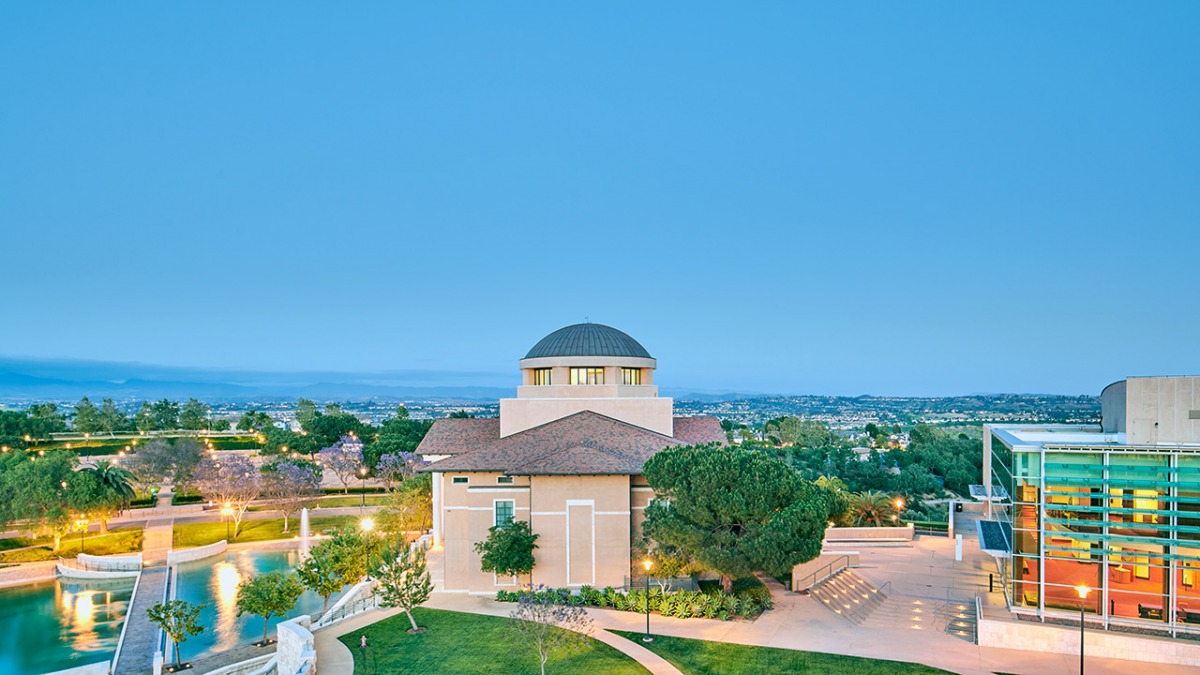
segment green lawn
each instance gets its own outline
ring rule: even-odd
[[[532,647],[514,642],[507,618],[419,608],[412,613],[420,626],[427,628],[426,632],[416,635],[408,635],[409,621],[403,613],[338,638],[351,649],[355,659],[355,674],[365,673],[394,675],[439,673],[445,675],[460,675],[478,673],[539,674],[539,662],[536,651]],[[591,646],[578,653],[550,657],[546,669],[548,675],[644,675],[648,672],[639,664],[607,645],[593,640]],[[368,638],[369,649],[365,655],[359,646],[364,632]]]
[[[348,496],[326,497],[320,499],[317,504],[317,508],[355,507],[359,507],[361,502],[361,497],[357,495],[352,495]],[[383,496],[375,496],[367,495],[365,501],[367,506],[382,506],[386,504],[387,498]],[[271,507],[263,505],[256,505],[247,509],[252,512],[257,512],[270,511]]]
[[[797,673],[853,673],[857,675],[908,675],[941,674],[947,671],[913,663],[764,647],[759,647],[655,635],[655,641],[645,646],[666,659],[686,675],[706,675],[711,673],[769,675],[789,675]],[[641,644],[642,633],[611,631],[616,634]]]
[[[296,516],[289,519],[289,532],[283,532],[283,520],[243,520],[238,536],[231,543],[242,543],[291,538],[299,535],[300,517]],[[227,525],[221,522],[176,524],[173,528],[173,548],[184,548],[202,546],[226,539]],[[327,516],[310,518],[310,526],[314,535],[329,529],[358,525],[358,516]]]
[[[139,526],[120,529],[113,529],[107,534],[89,534],[84,542],[84,552],[93,555],[114,555],[142,551],[143,528]],[[0,553],[0,563],[12,563],[41,561],[75,557],[80,551],[80,540],[77,534],[63,538],[59,551],[53,551],[49,544],[18,550],[5,550]],[[33,543],[41,544],[51,540],[45,538],[36,540],[3,540],[4,542],[21,541],[27,546]]]

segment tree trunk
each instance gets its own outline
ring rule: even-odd
[[[267,640],[268,630],[269,615],[264,615],[264,627],[262,643],[266,643]]]
[[[173,644],[175,657],[175,663],[177,666],[181,664],[180,657],[180,647],[178,641],[172,640]]]
[[[61,536],[56,534],[53,539],[53,551],[59,551],[61,543]]]
[[[283,532],[289,532],[289,517],[287,513],[283,514],[284,523]]]
[[[108,534],[108,520],[103,518],[100,522],[100,534]]]
[[[545,665],[547,660],[547,656],[544,652],[540,654],[541,662],[540,664],[541,668],[541,675],[545,675]]]
[[[732,593],[732,579],[727,575],[722,575],[720,579],[722,590],[726,593]]]
[[[322,617],[328,612],[328,602],[330,594],[324,595],[324,604],[323,608]]]
[[[405,613],[406,613],[410,621],[412,628],[412,632],[418,632],[419,628],[409,609],[405,609]]]

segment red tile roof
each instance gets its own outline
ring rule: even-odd
[[[503,438],[499,438],[499,419],[437,419],[416,452],[423,455],[452,455],[431,465],[427,470],[446,471],[495,471],[518,475],[555,475],[640,474],[645,461],[668,446],[717,442],[724,443],[726,438],[717,418],[708,417],[674,418],[675,437],[670,437],[590,411],[583,411]]]

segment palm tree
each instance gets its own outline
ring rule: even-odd
[[[117,465],[109,460],[99,460],[95,466],[81,469],[96,476],[102,487],[116,496],[119,502],[119,512],[128,509],[132,500],[137,495],[133,485],[136,479],[133,473]],[[106,522],[102,522],[102,529],[107,530]]]
[[[896,505],[892,498],[881,492],[868,490],[850,495],[850,501],[849,515],[854,526],[863,527],[880,527],[893,524],[896,516]]]

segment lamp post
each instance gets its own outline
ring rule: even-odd
[[[90,522],[84,515],[80,515],[75,522],[77,529],[79,529],[81,538],[80,552],[85,554],[85,535]]]
[[[360,478],[360,512],[365,512],[365,479],[368,471],[365,466],[360,468],[359,472]]]
[[[1084,674],[1084,662],[1085,626],[1084,622],[1085,616],[1085,602],[1088,595],[1092,589],[1085,585],[1078,585],[1075,589],[1080,598],[1080,675]]]
[[[646,600],[645,604],[646,612],[646,630],[642,640],[645,643],[650,643],[654,639],[650,632],[650,578],[649,574],[653,564],[650,559],[644,559],[643,564],[646,574]]]
[[[370,538],[374,524],[372,518],[364,518],[361,523],[361,527],[364,533],[364,577],[369,579],[369,560],[371,539]]]

